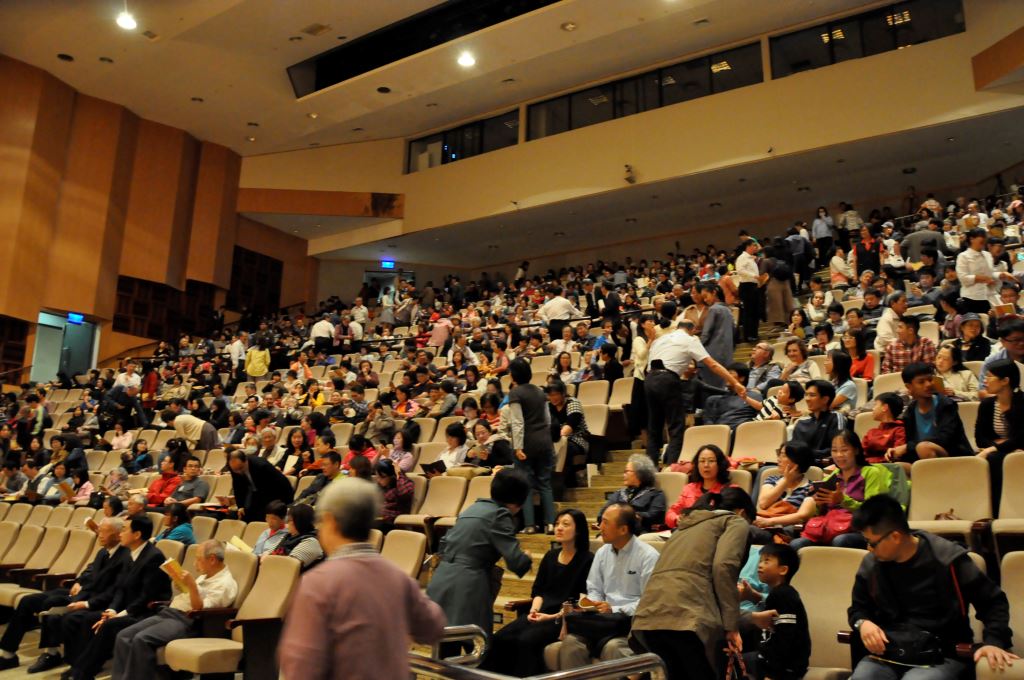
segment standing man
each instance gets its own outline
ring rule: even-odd
[[[232,341],[227,347],[232,371],[232,376],[236,381],[240,381],[244,379],[244,370],[245,356],[247,348],[248,335],[245,331],[241,331],[234,335]]]
[[[348,678],[404,678],[409,676],[408,641],[431,645],[441,638],[446,619],[440,607],[425,595],[416,582],[380,555],[367,541],[380,511],[379,491],[374,484],[360,479],[344,478],[328,486],[322,493],[317,506],[318,538],[330,559],[302,577],[288,613],[278,649],[282,676],[310,680],[344,680]]]
[[[739,281],[739,294],[741,305],[743,339],[747,342],[754,342],[758,337],[758,329],[760,313],[760,292],[759,287],[762,279],[755,256],[759,246],[753,239],[749,239],[742,244],[742,251],[736,261],[736,270]]]
[[[548,324],[549,337],[553,340],[561,337],[563,328],[567,327],[570,320],[581,317],[582,313],[563,295],[563,289],[559,286],[552,286],[549,290],[552,297],[539,308],[536,316]]]
[[[621,298],[611,285],[607,279],[601,281],[600,287],[605,304],[602,314],[605,320],[610,320],[614,323],[618,323],[622,309],[622,305]]]
[[[700,285],[700,296],[707,307],[700,338],[702,343],[712,358],[720,364],[727,365],[732,362],[734,351],[735,325],[731,310],[722,302],[722,292],[720,287],[712,282]],[[724,385],[723,381],[706,366],[701,366],[700,373],[703,381],[718,388]]]
[[[350,312],[352,320],[360,324],[361,327],[365,328],[369,315],[367,307],[365,306],[361,297],[356,297]]]
[[[584,307],[583,311],[586,316],[595,319],[599,317],[601,313],[598,301],[602,299],[601,295],[595,291],[594,283],[590,278],[582,280],[583,289],[583,293],[580,304]]]
[[[268,461],[255,455],[247,456],[244,450],[236,449],[229,453],[228,463],[232,480],[232,487],[239,519],[243,519],[248,522],[264,520],[267,505],[275,499],[290,504],[295,494],[291,484],[281,471]]]
[[[518,358],[510,363],[509,371],[512,381],[512,388],[509,393],[509,410],[512,445],[516,459],[515,468],[524,474],[530,483],[531,492],[522,508],[525,534],[537,533],[532,496],[533,490],[539,493],[543,515],[542,526],[549,533],[553,533],[555,510],[551,482],[551,476],[554,463],[554,450],[550,427],[550,415],[547,398],[542,388],[531,384],[532,371],[526,359]]]
[[[647,453],[657,466],[661,456],[661,449],[664,439],[663,430],[668,426],[669,440],[665,453],[665,463],[675,463],[680,454],[685,421],[681,375],[693,362],[698,362],[709,368],[740,396],[746,395],[746,388],[710,355],[698,339],[689,335],[685,330],[679,329],[660,336],[651,344],[648,356],[648,370],[644,383],[645,396],[648,404],[648,432]]]
[[[330,353],[333,345],[334,331],[334,325],[331,323],[329,314],[324,314],[321,319],[314,324],[310,330],[310,337],[317,352]]]

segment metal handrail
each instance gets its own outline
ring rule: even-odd
[[[666,680],[667,676],[663,661],[656,654],[646,653],[641,655],[601,662],[573,669],[557,671],[537,676],[532,676],[527,680],[604,680],[642,673],[649,673],[651,680]],[[509,680],[512,676],[489,672],[454,664],[448,661],[429,658],[411,652],[409,656],[410,670],[417,676],[441,680]]]
[[[471,641],[473,645],[471,653],[445,659],[448,663],[466,667],[475,667],[479,665],[488,647],[488,635],[481,627],[474,624],[445,627],[442,638],[432,647],[432,657],[436,659],[440,658],[440,645],[444,643]]]

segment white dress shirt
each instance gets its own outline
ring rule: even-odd
[[[549,322],[553,320],[558,320],[567,321],[574,318],[578,318],[583,316],[581,312],[565,297],[559,295],[554,297],[542,305],[536,315],[545,322]]]
[[[310,339],[325,338],[333,339],[334,333],[334,327],[328,319],[321,319],[312,326],[310,330]]]
[[[701,362],[710,356],[699,339],[688,334],[685,330],[678,329],[658,337],[649,348],[647,370],[651,371],[651,364],[656,360],[661,360],[665,368],[681,376],[683,371],[693,362]]]
[[[660,553],[650,544],[631,537],[629,542],[620,550],[615,551],[611,544],[603,544],[595,554],[587,580],[587,597],[592,600],[606,602],[610,605],[612,612],[631,615],[635,613],[638,602],[658,560]]]
[[[739,283],[757,283],[759,278],[760,273],[755,256],[744,251],[737,257],[736,264],[736,271],[739,277]]]
[[[141,387],[141,376],[137,373],[132,373],[130,376],[126,371],[118,374],[115,380],[115,386],[119,385],[126,388],[131,387]]]
[[[357,306],[353,306],[350,311],[351,317],[352,319],[362,325],[366,323],[368,319],[368,308],[364,305]]]
[[[208,609],[228,607],[233,604],[238,592],[238,586],[228,568],[225,566],[213,576],[200,575],[196,579],[196,585],[203,603],[201,608]],[[188,590],[175,595],[169,606],[174,609],[186,612],[192,611],[191,598]],[[174,588],[178,590],[177,584],[172,581]]]
[[[227,345],[231,364],[235,369],[244,362],[246,349],[240,338]]]
[[[987,250],[979,251],[969,248],[957,256],[956,265],[956,272],[961,285],[961,296],[975,301],[988,301],[996,289],[994,284],[977,283],[975,278],[979,275],[996,278],[991,254]]]
[[[876,329],[875,349],[883,353],[890,342],[897,339],[897,325],[899,318],[895,312],[890,308],[886,308],[879,320]]]

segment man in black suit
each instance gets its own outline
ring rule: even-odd
[[[584,279],[582,283],[583,285],[583,293],[579,305],[582,308],[585,315],[594,319],[600,317],[601,313],[598,302],[603,297],[596,291],[592,279]]]
[[[88,609],[64,615],[62,626],[66,657],[72,668],[61,676],[61,680],[93,680],[106,661],[112,657],[115,640],[119,632],[154,613],[149,606],[151,602],[169,600],[171,595],[170,580],[161,567],[166,558],[149,540],[153,533],[153,523],[147,515],[140,515],[133,518],[123,526],[120,535],[120,545],[127,550],[122,557],[122,571],[112,588],[90,599]]]
[[[21,599],[7,628],[0,640],[0,671],[16,667],[20,664],[16,653],[26,632],[38,625],[38,615],[54,607],[68,607],[71,611],[87,609],[89,599],[113,586],[123,565],[122,558],[127,551],[120,546],[120,532],[123,522],[117,518],[104,518],[97,530],[101,549],[93,561],[74,582],[71,588],[57,588],[40,593],[29,595]],[[62,665],[63,661],[59,651],[60,639],[60,616],[46,616],[39,645],[44,652],[29,669],[28,673],[37,673]]]
[[[228,462],[232,478],[233,492],[238,510],[238,518],[247,521],[264,521],[267,504],[276,499],[290,505],[295,494],[291,484],[282,472],[267,460],[254,455],[248,456],[241,450],[235,450],[230,453]]]
[[[605,303],[603,314],[604,320],[610,320],[617,322],[621,313],[622,307],[621,297],[614,290],[609,282],[606,280],[601,282],[601,290]]]

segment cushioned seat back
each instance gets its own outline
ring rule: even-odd
[[[61,552],[49,567],[50,572],[56,574],[62,574],[77,573],[85,562],[91,556],[97,536],[87,529],[70,529],[67,533],[67,540]]]
[[[381,556],[391,562],[410,577],[417,578],[423,561],[426,548],[426,538],[424,534],[417,532],[401,530],[391,530],[385,537],[381,551]]]
[[[97,468],[97,471],[104,472],[109,472],[116,469],[122,465],[121,452],[119,451],[109,451],[105,456],[103,460]]]
[[[413,418],[413,422],[419,425],[419,433],[418,440],[411,444],[420,443],[427,443],[432,441],[439,422],[433,418],[421,417]]]
[[[163,539],[156,542],[156,547],[164,554],[165,559],[174,559],[181,563],[185,560],[185,545],[179,541],[167,539]]]
[[[469,481],[464,499],[458,512],[459,515],[479,499],[487,499],[491,498],[491,484],[494,478],[493,475],[480,475]]]
[[[461,424],[463,420],[463,416],[444,416],[438,420],[433,436],[431,440],[426,440],[421,437],[421,441],[431,441],[435,443],[441,443],[446,445],[446,435],[445,433],[448,426],[452,424]]]
[[[26,569],[48,569],[63,549],[68,537],[68,530],[63,527],[45,527],[42,539],[26,563]]]
[[[227,542],[231,537],[236,536],[240,537],[245,529],[245,522],[241,520],[224,519],[220,521],[214,534],[214,539],[217,540]]]
[[[589,431],[591,435],[604,438],[607,428],[609,410],[607,404],[583,404],[584,417]]]
[[[656,473],[656,486],[664,493],[667,505],[670,506],[676,502],[681,494],[683,489],[688,483],[689,476],[684,473],[667,471]]]
[[[747,470],[738,469],[734,469],[729,471],[729,483],[743,489],[748,495],[752,492],[753,476],[751,472]]]
[[[23,523],[25,525],[31,526],[35,525],[44,527],[46,522],[53,510],[52,507],[44,505],[39,505],[34,507],[33,507],[30,513]]]
[[[899,392],[904,389],[904,384],[900,373],[891,373],[889,374],[876,375],[874,379],[873,392],[876,398],[880,395],[890,392]]]
[[[384,537],[383,533],[378,529],[371,529],[367,542],[376,550],[380,552],[382,548]]]
[[[0,562],[0,566],[11,564],[25,564],[39,545],[45,531],[43,527],[38,525],[23,525],[20,529],[16,538],[11,546]]]
[[[6,502],[0,502],[0,520],[3,520],[11,509],[11,504]]]
[[[850,668],[850,651],[848,646],[839,644],[836,638],[837,631],[850,629],[847,614],[856,573],[867,551],[843,548],[811,546],[800,550],[801,565],[791,584],[800,594],[807,613],[812,643],[810,667]]]
[[[911,469],[912,489],[908,517],[910,521],[932,521],[938,514],[952,511],[962,520],[971,521],[992,517],[988,461],[975,457],[958,457],[921,460],[915,462]]]
[[[343,446],[347,445],[355,426],[351,423],[339,423],[331,426],[331,432],[335,435],[337,447]]]
[[[260,564],[255,582],[236,615],[236,620],[272,618],[283,618],[295,587],[298,582],[301,563],[292,557],[271,555],[265,557]],[[237,641],[241,641],[242,626],[234,630],[232,637]]]
[[[316,479],[317,475],[309,474],[297,480],[297,484],[295,488],[295,493],[296,499],[304,491],[313,484]]]
[[[1011,604],[1010,609],[1010,625],[1012,630],[1018,632],[1014,637],[1014,651],[1020,656],[1024,651],[1024,638],[1021,634],[1024,630],[1024,552],[1012,552],[1003,557],[1001,570],[1002,578],[1001,586]]]
[[[726,425],[701,425],[687,428],[684,433],[683,443],[679,459],[682,462],[690,462],[695,454],[704,446],[710,444],[716,445],[727,455],[729,454],[731,433],[730,428]]]
[[[146,513],[152,522],[153,526],[152,535],[157,536],[162,530],[165,519],[165,514],[161,512],[148,512]]]
[[[418,513],[425,499],[427,488],[427,479],[422,475],[414,475],[410,474],[409,478],[414,484],[413,500],[410,511],[414,514]]]
[[[226,452],[221,449],[213,449],[207,453],[203,465],[204,469],[210,470],[213,472],[218,472],[222,470],[226,464],[227,458]]]
[[[420,465],[436,462],[442,452],[446,451],[447,443],[443,442],[432,442],[417,445],[419,453],[417,463]]]
[[[238,586],[238,592],[233,606],[237,606],[244,602],[255,581],[259,560],[254,554],[235,550],[226,550],[225,555],[225,563],[230,572],[235,579]]]
[[[774,462],[777,458],[777,452],[780,446],[786,442],[786,425],[781,421],[773,420],[771,421],[753,421],[740,424],[736,430],[735,439],[730,456],[734,458],[742,458],[749,457],[764,462]]]
[[[439,476],[432,479],[429,483],[426,496],[418,514],[438,517],[453,516],[457,515],[466,491],[467,479],[460,477]]]
[[[267,529],[269,525],[265,522],[257,521],[248,523],[241,537],[242,541],[251,547],[254,547],[263,531]]]
[[[19,534],[20,525],[13,522],[5,521],[0,523],[0,564],[2,564],[4,556],[14,543]]]
[[[613,384],[611,392],[608,401],[609,407],[621,408],[623,405],[630,404],[633,388],[634,378],[630,377],[618,378]]]
[[[217,496],[227,496],[232,495],[232,478],[230,474],[224,474],[216,478],[216,482],[212,487],[212,491],[210,497],[211,502],[216,501]]]
[[[1004,492],[1001,497],[1000,506],[998,515],[1000,519],[1024,519],[1024,478],[1024,450],[1009,454],[1003,461],[1003,488],[1014,492]]]
[[[96,510],[89,507],[77,507],[74,511],[67,526],[71,529],[78,529],[84,526],[86,521],[94,517]]]
[[[3,520],[14,523],[18,526],[25,524],[27,519],[34,508],[30,505],[23,503],[14,503]]]
[[[607,405],[610,386],[608,380],[595,380],[579,383],[576,397],[583,406],[595,404]]]
[[[44,524],[47,527],[67,527],[75,510],[74,506],[66,505],[60,505],[53,509],[49,516]]]
[[[217,527],[217,522],[214,518],[208,517],[197,516],[192,518],[191,522],[195,541],[200,543],[213,537]]]

